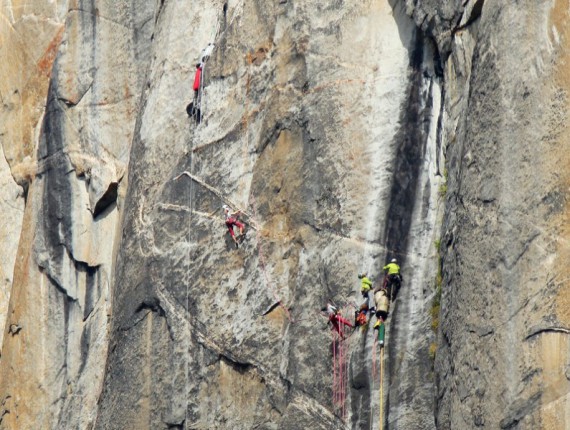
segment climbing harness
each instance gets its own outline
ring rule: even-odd
[[[401,278],[398,274],[398,279],[396,280],[392,280],[390,279],[390,275],[386,274],[384,277],[382,289],[384,289],[390,293],[388,295],[391,303],[394,301],[398,292],[401,287]]]

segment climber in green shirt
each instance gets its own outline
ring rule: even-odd
[[[389,292],[389,296],[393,302],[398,292],[401,285],[402,277],[400,273],[400,267],[397,263],[397,259],[393,258],[390,263],[384,266],[383,270],[385,273],[384,286]]]
[[[372,283],[368,277],[367,278],[367,273],[362,273],[358,275],[358,277],[361,281],[361,292],[363,296],[367,296],[369,291],[372,287]]]
[[[391,262],[383,267],[383,270],[388,276],[393,275],[399,275],[400,273],[400,267],[397,263],[397,261],[395,258],[391,260]]]
[[[366,324],[366,313],[369,311],[374,312],[373,303],[371,307],[369,293],[372,288],[372,282],[367,276],[367,272],[358,274],[358,277],[361,281],[361,293],[364,299],[363,303],[359,310],[355,312],[355,319],[357,326],[359,323],[359,321],[362,321],[361,325]],[[361,314],[360,319],[359,314]]]

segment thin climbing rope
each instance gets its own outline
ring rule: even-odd
[[[190,323],[190,306],[189,279],[186,279],[186,318],[188,326],[188,337],[187,344],[190,345],[191,338]],[[194,220],[193,211],[194,206],[193,189],[194,181],[190,181],[190,184],[188,188],[188,205],[190,209],[189,214],[189,223],[191,227]],[[188,228],[187,259],[186,257],[187,265],[187,269],[186,273],[190,274],[191,256],[191,248],[192,234],[193,228]],[[187,348],[185,368],[185,380],[186,384],[185,386],[186,392],[189,392],[189,379],[190,371],[189,373],[190,361],[190,348]],[[190,172],[193,172],[194,164],[194,158],[192,150],[196,139],[196,133],[194,133],[190,142],[190,164],[189,168]],[[188,422],[188,412],[189,408],[185,406],[185,422]]]
[[[344,362],[345,356],[344,358],[344,353],[343,330],[343,326],[339,322],[340,336],[339,342],[340,354],[339,366],[340,380],[340,397],[339,401],[340,413],[341,418],[344,420],[344,409],[345,387],[344,380],[345,382]]]
[[[189,210],[189,223],[191,227],[194,220],[193,213],[194,204],[193,191],[194,181],[191,180],[187,193],[187,198]],[[203,89],[203,84],[205,75],[201,73],[199,93],[194,102],[194,119],[197,120],[197,115],[201,115],[201,101]],[[190,302],[189,283],[187,278],[186,283],[186,295],[185,299],[186,309],[186,319],[188,322],[188,345],[191,339],[190,324]],[[191,255],[191,247],[192,233],[193,229],[189,227],[187,238],[187,254],[186,259],[187,265],[186,273],[190,273]],[[193,174],[194,166],[194,155],[195,141],[198,137],[195,131],[190,142],[190,163],[189,170],[191,175]],[[189,392],[189,379],[190,353],[190,349],[187,349],[185,367],[185,388],[186,392]],[[188,412],[189,408],[185,406],[185,422],[189,422]],[[203,68],[205,68],[205,64],[203,64]]]
[[[372,374],[371,393],[374,389],[374,388],[376,377],[376,359],[377,341],[377,337],[375,334],[374,338],[374,342],[372,350]],[[370,406],[370,429],[374,428],[373,427],[373,412],[372,403]]]
[[[384,352],[384,348],[381,348],[380,355],[380,391],[379,389],[380,394],[380,398],[379,417],[379,430],[383,430],[383,397],[383,375],[384,371],[383,370]]]
[[[334,380],[333,389],[333,407],[337,416],[341,416],[342,394],[342,344],[340,332],[336,330],[332,330],[333,334],[333,376]],[[334,320],[337,324],[341,324],[338,320]],[[338,326],[340,331],[340,325]]]
[[[341,384],[341,416],[344,421],[346,417],[346,395],[348,378],[347,377],[347,344],[344,340],[344,327],[341,331],[341,371],[342,375]]]
[[[344,383],[345,378],[344,365],[343,367],[344,361],[344,351],[343,332],[344,334],[343,328],[344,324],[339,323],[339,348],[340,352],[339,363],[339,369],[340,381],[339,385],[340,389],[339,394],[339,401],[340,415],[342,419],[344,414],[343,412],[344,390],[345,386]]]
[[[332,400],[333,408],[335,404],[336,406],[337,400],[337,394],[338,390],[337,385],[337,363],[336,346],[336,342],[335,329],[331,330],[332,337],[333,359],[333,375],[332,396]]]
[[[338,416],[344,421],[346,416],[346,408],[347,377],[348,373],[347,368],[347,345],[345,336],[344,325],[339,319],[335,319],[337,330],[332,330],[333,366],[333,386],[332,390],[333,404],[333,408]]]
[[[343,334],[342,328],[340,328],[339,341],[339,349],[340,353],[339,356],[339,400],[338,404],[340,417],[343,418],[343,412],[344,390],[344,380],[345,376],[343,362],[344,364],[344,345],[342,339],[342,332]]]
[[[345,376],[344,368],[343,364],[344,360],[343,324],[336,317],[334,321],[336,325],[332,324],[336,329],[331,330],[332,336],[333,360],[333,375],[332,398],[333,409],[338,417],[343,418],[344,414],[343,406],[345,397],[344,391],[346,386],[344,382]]]

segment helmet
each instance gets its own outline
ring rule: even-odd
[[[365,272],[358,274],[358,278],[361,279],[367,276],[366,272]]]
[[[391,263],[397,263],[397,259],[393,258],[391,261]]]
[[[229,209],[229,206],[228,206],[224,204],[222,207],[223,210],[225,210]]]

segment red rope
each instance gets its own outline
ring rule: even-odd
[[[338,371],[337,392],[338,390],[337,399],[337,408],[340,414],[342,411],[343,391],[343,382],[344,378],[342,365],[343,361],[343,354],[342,331],[342,327],[343,326],[339,325],[339,332],[337,337],[338,345],[338,356],[337,363]]]
[[[342,419],[344,419],[344,410],[345,390],[345,380],[346,376],[345,372],[344,363],[345,359],[344,354],[345,353],[344,342],[342,342],[340,346],[341,351],[340,364],[341,379],[340,392],[340,414]]]
[[[345,330],[343,321],[346,321],[340,313],[331,318],[333,325],[332,335],[333,361],[332,392],[333,408],[336,414],[344,421],[346,418],[347,409],[346,405],[348,382],[348,345],[345,341],[349,339],[345,337]]]
[[[340,336],[339,334],[338,353],[337,365],[338,371],[337,369],[338,374],[337,389],[337,400],[336,405],[337,413],[340,414],[342,395],[342,344],[340,341]]]
[[[339,322],[339,357],[338,361],[339,375],[339,379],[338,410],[341,419],[345,420],[346,410],[346,405],[345,407],[346,399],[347,376],[346,359],[346,348],[344,334],[344,324]]]
[[[340,377],[339,392],[339,409],[342,417],[342,411],[344,392],[343,394],[344,385],[343,358],[343,341],[342,343],[343,335],[343,328],[342,330],[343,325],[339,322],[339,348],[340,352],[339,357],[339,373]]]
[[[341,389],[341,409],[342,411],[341,416],[344,421],[346,415],[346,399],[347,377],[346,355],[347,351],[346,352],[347,345],[343,341],[341,345],[342,352],[342,356],[341,365],[343,377],[341,383],[342,384]]]
[[[336,403],[337,399],[336,400],[337,390],[337,367],[336,346],[335,331],[331,329],[332,336],[333,358],[333,384],[332,388],[333,402],[333,407]]]

